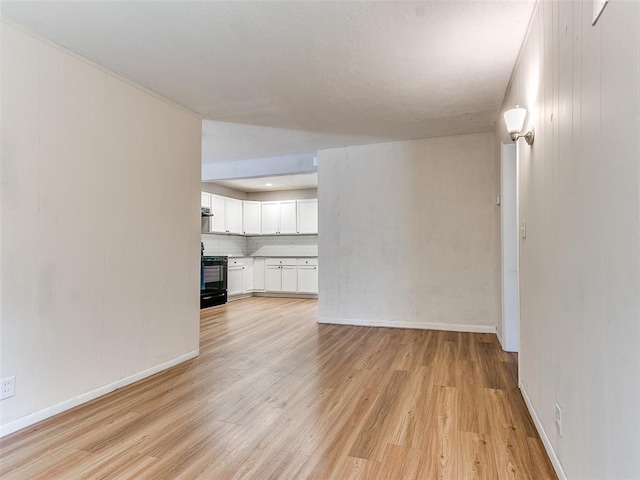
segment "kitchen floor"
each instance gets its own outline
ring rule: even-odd
[[[254,297],[201,311],[201,356],[0,440],[2,479],[148,478],[153,479],[367,479],[556,478],[516,385],[517,357],[502,351],[494,335],[317,324],[317,300]]]

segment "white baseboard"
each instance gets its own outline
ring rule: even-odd
[[[473,325],[442,323],[431,323],[404,321],[387,321],[371,320],[355,319],[337,318],[319,317],[318,323],[358,326],[379,327],[416,329],[437,330],[465,332],[478,333],[496,333],[496,327],[491,325]]]
[[[239,294],[233,295],[228,296],[227,301],[227,303],[230,302],[247,298],[250,298],[252,295],[252,293],[243,293]]]
[[[496,335],[498,339],[500,345],[502,349],[506,351],[500,332],[496,326]]]
[[[114,382],[47,408],[20,418],[0,426],[0,438],[70,409],[140,380],[200,355],[198,349],[163,363]]]
[[[254,292],[252,296],[261,297],[286,298],[291,298],[312,299],[318,299],[318,295],[316,294],[289,293],[267,292]]]
[[[534,408],[524,387],[520,381],[519,383],[519,387],[524,400],[545,448],[556,474],[560,480],[567,480],[567,478],[560,462],[555,452],[539,418]]]

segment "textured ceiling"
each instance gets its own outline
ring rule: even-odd
[[[203,161],[250,158],[306,152],[325,147],[401,139],[419,138],[490,130],[496,117],[532,11],[533,1],[477,1],[433,0],[422,2],[292,2],[187,2],[127,1],[121,2],[82,1],[78,2],[1,2],[2,15],[203,115],[214,122],[204,126]]]

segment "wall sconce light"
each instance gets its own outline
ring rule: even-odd
[[[512,141],[516,142],[520,138],[525,138],[528,145],[532,145],[534,141],[534,132],[532,128],[527,132],[523,134],[520,133],[523,127],[525,118],[527,113],[526,109],[520,107],[516,104],[516,108],[506,111],[504,115],[505,122]]]

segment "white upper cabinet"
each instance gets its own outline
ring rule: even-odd
[[[225,232],[225,198],[215,195],[211,195],[211,212],[213,216],[209,219],[211,232]]]
[[[201,207],[211,208],[211,196],[209,193],[205,192],[201,192]]]
[[[247,201],[201,192],[201,206],[210,208],[212,216],[203,221],[203,231],[214,233],[228,233],[246,235],[275,235],[318,234],[318,199],[275,201]]]
[[[279,202],[263,202],[261,206],[262,217],[261,220],[261,234],[276,234],[279,232],[280,220],[280,209]]]
[[[242,201],[235,199],[225,198],[225,229],[226,233],[235,233],[239,234],[242,233]]]
[[[261,234],[261,203],[257,201],[242,201],[242,210],[243,234],[250,235],[257,235]]]
[[[297,219],[296,200],[290,200],[292,201],[268,202],[262,202],[262,225],[261,234],[297,234]]]
[[[280,201],[280,225],[279,234],[297,234],[297,202],[294,200],[290,201]]]
[[[211,231],[218,233],[242,233],[242,212],[241,201],[236,199],[218,196],[219,195],[211,195],[211,212],[214,216],[210,218]]]
[[[298,200],[297,205],[297,217],[298,233],[303,234],[318,234],[318,199],[309,199],[307,200]]]

